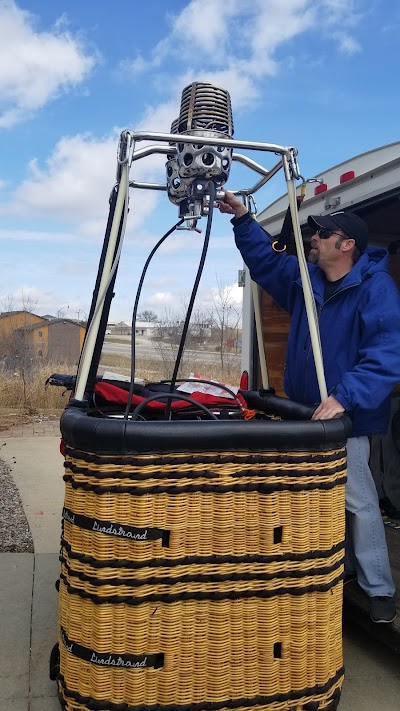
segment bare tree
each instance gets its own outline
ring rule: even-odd
[[[154,312],[150,310],[143,310],[143,311],[137,314],[137,320],[140,321],[147,322],[156,323],[160,320],[159,319],[158,315]]]
[[[0,315],[0,355],[4,369],[13,371],[21,379],[23,394],[23,403],[25,407],[28,403],[27,386],[30,375],[37,364],[37,360],[30,334],[27,328],[36,320],[33,311],[38,303],[28,295],[22,293],[20,308],[16,308],[16,300],[11,296],[7,296],[2,303],[3,309]]]
[[[213,309],[208,313],[213,324],[213,331],[220,357],[220,361],[222,373],[229,376],[237,361],[239,326],[241,319],[241,311],[238,307],[233,297],[233,287],[224,285],[217,276],[217,287],[216,292],[212,293]]]
[[[172,376],[183,332],[187,308],[183,302],[182,307],[177,311],[166,310],[164,316],[158,319],[158,326],[153,330],[152,338],[155,350],[158,354],[163,364],[163,374],[165,378]],[[204,345],[204,327],[206,316],[200,309],[194,309],[185,340],[185,346],[182,357],[178,377],[186,377],[198,367],[200,360],[197,354]]]

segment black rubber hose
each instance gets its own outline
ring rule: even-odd
[[[124,419],[128,418],[134,387],[136,350],[135,335],[135,328],[138,306],[144,279],[150,262],[155,253],[164,241],[185,221],[182,219],[166,232],[163,236],[157,243],[149,255],[142,271],[136,295],[132,317],[131,340],[131,384],[129,392],[128,401],[124,414]]]
[[[216,190],[215,185],[212,181],[209,181],[209,191],[210,195],[209,204],[209,210],[204,241],[203,248],[197,273],[191,295],[185,320],[174,368],[173,374],[171,379],[170,392],[173,393],[182,357],[191,316],[194,304],[208,249],[211,229],[214,204]],[[170,414],[170,403],[168,403],[166,417],[169,418]]]
[[[131,420],[136,420],[137,416],[146,405],[153,400],[157,400],[168,399],[169,401],[173,399],[180,400],[184,400],[190,403],[207,414],[211,419],[218,420],[218,417],[211,412],[208,408],[201,404],[197,402],[192,398],[188,396],[181,393],[155,393],[147,398],[138,405],[132,413]]]

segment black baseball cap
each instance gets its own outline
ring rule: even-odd
[[[368,241],[368,227],[364,220],[354,213],[350,212],[339,211],[325,216],[318,215],[308,217],[308,223],[309,227],[314,230],[322,227],[334,231],[339,228],[348,237],[354,239],[356,245],[361,253],[365,251]]]

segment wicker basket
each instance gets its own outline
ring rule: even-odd
[[[344,506],[346,421],[318,422],[101,422],[76,408],[66,408],[61,425],[66,446],[65,477],[66,484],[61,555],[59,623],[60,672],[58,679],[60,702],[66,710],[148,711],[248,709],[286,711],[336,708],[343,679],[341,623],[344,540]]]

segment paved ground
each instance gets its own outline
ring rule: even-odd
[[[55,685],[48,677],[49,654],[57,636],[57,595],[54,584],[58,577],[59,569],[58,555],[60,531],[60,517],[63,500],[62,459],[59,453],[59,436],[58,419],[27,423],[0,433],[0,446],[1,456],[11,468],[15,482],[19,490],[34,540],[35,553],[1,553],[0,559],[0,711],[60,711]],[[400,707],[400,658],[373,642],[357,629],[347,626],[344,631],[344,647],[346,675],[339,711],[397,711]]]
[[[28,421],[24,421],[20,424],[14,424],[11,428],[0,432],[0,440],[4,440],[29,437],[60,437],[59,417],[55,416],[37,415],[30,417]]]
[[[60,706],[56,697],[55,683],[50,681],[48,672],[50,651],[57,638],[57,593],[54,585],[59,575],[58,555],[60,535],[60,516],[63,500],[63,461],[59,451],[60,432],[58,419],[35,418],[28,423],[15,426],[8,431],[0,431],[0,447],[1,457],[10,468],[15,482],[19,490],[34,542],[34,553],[0,553],[0,695],[0,711],[60,711]]]

